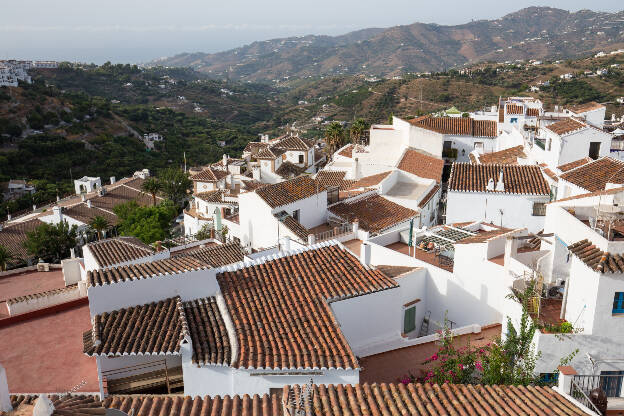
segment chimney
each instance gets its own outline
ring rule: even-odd
[[[488,183],[486,187],[486,190],[489,191],[494,191],[494,180],[491,178],[489,178]]]
[[[261,181],[261,171],[260,166],[259,164],[252,166],[252,171],[253,179],[259,181]]]
[[[84,202],[85,202],[86,198],[85,194],[83,194],[85,193],[81,194],[81,201]]]
[[[33,212],[36,211],[36,204],[33,204]]]
[[[54,413],[55,408],[53,404],[49,398],[45,394],[41,394],[36,400],[32,412],[32,416],[50,416]]]
[[[503,176],[503,171],[502,168],[499,174],[499,179],[496,185],[496,191],[498,191],[502,192],[506,189],[504,189]]]
[[[110,183],[111,185],[115,183],[116,181],[116,180],[115,176],[111,176],[110,179]]]
[[[10,221],[12,218],[12,216],[9,212],[7,215],[7,221]]]
[[[53,207],[53,215],[58,223],[61,223],[63,220],[62,208],[59,206],[57,205]]]
[[[223,166],[227,168],[228,162],[228,158],[227,154],[223,154],[222,159],[223,157]]]
[[[11,402],[9,394],[8,385],[5,368],[0,364],[0,412],[10,412],[12,409]]]
[[[354,160],[352,174],[354,180],[358,178],[358,158],[354,158]]]
[[[370,265],[371,249],[370,245],[365,242],[362,242],[360,248],[360,262],[365,265]]]
[[[288,236],[286,236],[281,239],[281,250],[286,252],[290,251],[290,237]]]
[[[60,202],[60,197],[58,194],[56,197],[56,201],[59,202]]]
[[[92,208],[92,204],[91,199],[90,199],[86,201],[86,204],[88,208]]]
[[[71,259],[75,258],[75,248],[70,248],[70,258],[73,258]]]

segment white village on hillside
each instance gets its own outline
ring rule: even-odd
[[[329,144],[300,137],[296,132],[248,143],[240,157],[226,154],[216,163],[186,169],[193,184],[187,207],[177,221],[181,236],[149,246],[136,238],[109,233],[102,239],[87,238],[91,219],[102,216],[113,226],[119,219],[113,208],[130,200],[146,207],[163,199],[142,190],[151,173],[140,165],[132,178],[86,177],[75,179],[75,194],[46,209],[9,217],[0,227],[0,243],[23,261],[0,274],[0,337],[15,348],[14,359],[0,363],[0,412],[25,404],[34,405],[36,415],[107,414],[111,408],[136,415],[471,414],[507,415],[534,414],[573,415],[602,414],[590,397],[598,386],[606,393],[610,410],[624,404],[624,156],[624,120],[608,120],[605,106],[594,102],[547,111],[537,98],[507,97],[485,111],[403,119],[393,116],[391,124],[376,124],[358,141],[327,152]],[[525,311],[538,328],[528,343],[537,354],[534,370],[545,386],[428,384],[440,339],[451,334],[458,345],[485,348],[527,322]],[[27,235],[41,223],[77,225],[80,246],[59,265],[39,262],[22,247]],[[19,343],[24,332],[39,333],[40,345]],[[15,181],[7,192],[29,192],[25,182]],[[30,388],[24,373],[37,371],[38,387]],[[88,386],[89,395],[68,394],[75,385]],[[157,135],[144,138],[151,142],[163,139]]]

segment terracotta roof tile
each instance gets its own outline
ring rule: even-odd
[[[527,108],[526,112],[526,116],[529,117],[537,117],[540,115],[539,110],[538,108]]]
[[[304,173],[306,169],[305,167],[301,167],[296,165],[289,161],[284,161],[279,166],[275,173],[286,179],[298,176]]]
[[[139,279],[156,277],[163,274],[176,274],[190,270],[197,270],[209,267],[209,265],[202,261],[190,256],[179,256],[166,259],[158,260],[146,263],[115,267],[103,270],[87,271],[87,281],[90,286],[97,286]]]
[[[284,210],[279,213],[275,214],[276,217],[280,217],[283,224],[296,236],[303,242],[307,245],[308,237],[310,231],[302,225]]]
[[[57,395],[47,395],[55,408],[50,416],[76,416],[99,415],[104,416],[106,411],[97,395]],[[31,411],[27,413],[24,409],[24,406],[33,406],[40,395],[10,395],[11,404],[16,414],[27,416],[33,413]]]
[[[146,194],[136,189],[123,185],[121,185],[107,191],[103,196],[97,196],[90,199],[93,206],[99,208],[112,212],[115,206],[131,201],[133,201],[142,206],[147,206],[152,205],[153,201],[151,195]],[[157,201],[161,201],[164,199],[157,196]]]
[[[514,231],[515,230],[507,228],[501,227],[494,230],[479,232],[478,234],[456,241],[455,244],[470,244],[487,242],[489,240],[493,238],[498,237],[504,234]]]
[[[308,176],[301,176],[296,178],[275,184],[267,185],[256,190],[256,194],[262,198],[271,208],[274,208],[292,203],[293,202],[313,196],[325,190],[323,186],[313,179]]]
[[[377,185],[384,180],[387,176],[391,174],[391,171],[388,171],[377,174],[364,177],[356,181],[351,185],[349,189],[356,189],[361,188],[372,187]]]
[[[591,162],[594,160],[588,157],[586,157],[581,159],[558,166],[557,169],[558,169],[563,172],[566,172],[570,170],[581,166]]]
[[[288,136],[278,142],[275,146],[282,149],[289,151],[306,151],[310,149],[312,145],[308,140],[302,139],[297,136]]]
[[[27,233],[35,230],[39,226],[44,223],[38,219],[28,220],[29,221],[18,222],[4,226],[4,227],[0,232],[0,245],[4,246],[16,259],[10,260],[10,264],[18,264],[34,257],[29,255],[23,244],[27,239]]]
[[[557,174],[555,173],[550,169],[549,169],[547,164],[543,163],[539,164],[539,165],[543,172],[545,174],[549,177],[554,181],[557,182],[559,178]]]
[[[184,314],[187,321],[193,349],[192,361],[198,365],[213,364],[230,365],[232,357],[231,355],[232,351],[226,327],[215,297],[210,297],[183,302]]]
[[[258,153],[256,154],[256,158],[259,159],[275,159],[280,156],[286,152],[286,150],[273,145],[274,146],[270,146],[259,149]]]
[[[412,125],[443,134],[456,135],[465,135],[479,137],[497,137],[497,122],[489,120],[477,120],[467,117],[428,117],[415,120],[409,120]]]
[[[397,167],[401,170],[413,174],[422,178],[426,178],[435,180],[439,183],[441,182],[444,165],[444,160],[431,156],[425,154],[415,149],[407,149]]]
[[[575,114],[579,114],[599,109],[604,107],[603,105],[592,101],[587,103],[573,106],[566,108]]]
[[[495,152],[489,153],[484,154],[479,156],[479,162],[482,164],[511,164],[513,165],[518,164],[518,159],[525,159],[528,157],[524,152],[524,146],[520,145]]]
[[[118,264],[137,259],[150,256],[154,253],[154,249],[134,237],[118,237],[89,243],[86,245],[95,258],[96,261],[100,267],[107,267],[116,264]]]
[[[195,197],[200,199],[203,201],[210,203],[220,204],[237,205],[237,202],[224,200],[224,196],[228,196],[237,197],[237,194],[233,194],[229,191],[221,190],[214,190],[216,191],[211,191],[194,194]]]
[[[329,209],[332,213],[349,222],[358,219],[360,228],[373,233],[377,233],[408,220],[418,215],[418,212],[395,203],[377,194],[372,195],[372,196],[361,198],[353,202],[343,202],[333,205]]]
[[[244,251],[240,244],[235,242],[232,242],[208,247],[199,248],[187,251],[183,253],[171,256],[175,259],[187,257],[193,258],[211,267],[219,267],[243,261],[244,257]]]
[[[495,187],[498,181],[500,172],[503,172],[504,193],[511,194],[550,195],[550,189],[539,167],[535,165],[477,165],[466,163],[454,163],[452,168],[448,186],[449,191],[466,192],[500,192],[498,191],[486,191],[489,179],[493,179]]]
[[[341,171],[331,171],[323,170],[318,172],[315,178],[315,180],[325,187],[332,187],[336,186],[341,190],[345,190],[350,188],[355,182],[354,180],[348,180],[344,179],[347,172]]]
[[[355,147],[353,144],[349,144],[341,150],[338,154],[345,157],[350,158],[352,158],[352,154]]]
[[[506,106],[506,113],[509,114],[516,115],[520,115],[524,114],[524,106],[516,104],[508,103]]]
[[[358,363],[338,325],[327,302],[365,294],[396,287],[396,283],[379,272],[363,266],[356,257],[339,245],[327,245],[322,247],[260,263],[234,271],[224,271],[216,276],[234,324],[239,348],[238,358],[235,367],[250,368],[358,368]]]
[[[256,157],[258,152],[263,149],[270,146],[270,144],[269,143],[259,142],[249,142],[246,146],[243,151],[247,153],[251,153],[251,157]]]
[[[31,300],[44,298],[53,295],[59,294],[70,291],[77,290],[78,287],[76,282],[76,284],[74,284],[59,288],[45,291],[37,293],[25,295],[7,299],[6,302],[8,306],[13,304]]]
[[[560,136],[568,134],[581,129],[587,126],[586,124],[572,118],[561,120],[549,125],[545,126],[545,128],[551,131]]]
[[[624,183],[624,162],[619,161],[608,157],[604,157],[568,171],[559,176],[560,178],[576,185],[590,192],[593,192],[605,189],[607,183]]]
[[[106,219],[111,227],[118,223],[118,219],[116,215],[107,210],[96,207],[94,203],[90,209],[86,203],[80,203],[69,207],[62,207],[62,212],[63,216],[70,217],[85,224],[89,224],[94,217],[100,216]]]
[[[418,206],[421,208],[425,207],[426,205],[433,196],[437,193],[440,188],[440,185],[435,185],[420,202]]]
[[[620,254],[614,254],[602,251],[588,240],[584,239],[567,247],[569,248],[567,249],[593,270],[602,273],[624,273],[624,257]]]
[[[224,178],[228,175],[228,172],[222,170],[207,168],[191,176],[190,179],[194,181],[205,182],[216,182]]]

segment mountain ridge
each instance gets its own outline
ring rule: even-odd
[[[381,76],[393,76],[408,72],[431,72],[483,61],[503,61],[521,59],[559,59],[574,58],[602,49],[624,47],[624,10],[612,13],[581,10],[574,12],[554,8],[534,6],[522,9],[493,20],[478,20],[458,25],[448,26],[431,23],[416,23],[386,28],[365,28],[339,36],[309,35],[258,41],[234,49],[211,54],[199,52],[184,53],[150,62],[145,66],[176,66],[191,67],[212,77],[243,81],[271,81],[287,77],[304,78],[339,74]]]

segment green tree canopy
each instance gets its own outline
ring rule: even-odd
[[[339,122],[333,121],[327,128],[325,132],[325,139],[332,155],[338,148],[340,148],[344,144],[345,134],[343,126]]]
[[[364,134],[370,127],[370,126],[364,119],[360,118],[355,120],[351,126],[350,131],[349,130],[351,140],[354,144],[359,142]]]
[[[160,181],[156,178],[151,177],[146,179],[141,186],[142,192],[143,192],[152,196],[154,207],[156,204],[156,198],[158,194],[162,189],[162,185]]]
[[[58,262],[62,259],[69,257],[70,253],[70,249],[76,246],[77,229],[76,225],[70,226],[67,221],[63,221],[57,224],[50,224],[44,223],[32,231],[27,233],[27,240],[23,243],[28,253],[45,261],[52,262]]]
[[[192,189],[192,181],[189,179],[188,174],[180,169],[174,168],[168,168],[160,172],[158,179],[163,195],[176,206],[181,206],[187,196],[189,191]]]
[[[136,202],[132,201],[115,207],[114,211],[117,215],[120,221],[118,227],[121,235],[134,236],[138,238],[146,244],[150,244],[156,241],[161,241],[165,239],[170,235],[169,231],[171,223],[177,214],[177,209],[169,200],[155,206],[145,207],[139,206]]]
[[[0,246],[0,271],[5,271],[7,268],[10,261],[14,259],[14,257],[8,250],[5,246],[1,245]]]
[[[98,240],[100,240],[103,232],[108,229],[110,225],[107,219],[101,216],[95,216],[90,222],[89,224],[90,228],[94,230],[97,234],[98,238]]]

